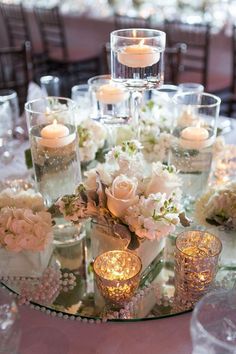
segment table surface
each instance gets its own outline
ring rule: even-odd
[[[84,354],[126,354],[131,353],[140,354],[145,352],[151,354],[190,354],[192,350],[190,331],[190,325],[191,313],[187,313],[167,318],[129,323],[112,322],[96,324],[84,323],[75,320],[65,319],[54,317],[31,308],[28,306],[21,306],[20,310],[22,333],[22,339],[19,354],[75,354],[79,353]],[[21,174],[27,173],[24,164],[23,152],[29,143],[25,143],[20,146],[19,153],[8,167],[0,166],[0,179],[3,179],[16,173]],[[236,140],[235,132],[236,128],[236,120],[232,120],[233,130],[225,136],[226,142],[231,144],[235,144]]]

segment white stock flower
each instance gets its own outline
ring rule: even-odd
[[[179,218],[178,216],[179,212],[178,208],[173,199],[174,198],[167,199],[165,194],[158,193],[156,194],[152,194],[147,197],[141,196],[137,204],[128,208],[125,219],[129,226],[131,230],[135,232],[138,237],[142,238],[155,239],[160,238],[174,231],[175,227],[179,222]]]
[[[180,188],[181,184],[180,180],[176,174],[176,170],[174,166],[168,166],[168,167],[159,162],[152,164],[152,175],[150,181],[147,186],[145,193],[146,197],[147,196],[152,193],[159,193],[157,192],[165,193],[168,199],[172,193]]]
[[[81,162],[87,162],[92,160],[95,159],[95,156],[98,150],[104,146],[106,137],[106,131],[102,124],[91,119],[87,119],[83,121],[82,121],[78,127],[79,145],[80,158]]]
[[[120,175],[115,178],[113,182],[111,187],[106,189],[107,201],[107,206],[111,213],[117,217],[122,217],[125,215],[127,208],[134,204],[138,202],[139,196],[136,194],[137,190],[138,182],[135,178],[131,179],[124,175]]]

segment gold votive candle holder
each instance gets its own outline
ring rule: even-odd
[[[175,263],[175,293],[177,300],[183,303],[194,304],[209,290],[215,278],[217,272],[218,260],[222,248],[222,244],[219,238],[212,234],[206,231],[191,230],[182,233],[178,235],[176,240]]]
[[[97,286],[101,294],[108,303],[120,306],[124,304],[127,301],[131,299],[139,285],[140,275],[142,266],[140,258],[135,254],[128,251],[118,250],[112,250],[114,251],[109,251],[102,254],[97,257],[96,258],[93,265],[95,276]]]

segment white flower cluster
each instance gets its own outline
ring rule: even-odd
[[[46,211],[43,202],[42,196],[38,193],[36,193],[31,189],[24,191],[15,192],[13,189],[7,188],[0,193],[0,246],[14,252],[18,252],[24,250],[39,251],[44,250],[47,245],[52,239],[52,223],[51,214]]]
[[[80,157],[81,162],[86,162],[94,160],[96,155],[97,151],[104,146],[106,137],[106,131],[103,125],[98,122],[94,120],[89,118],[81,122],[78,126],[79,147]]]
[[[161,100],[157,100],[157,101],[153,99],[146,102],[146,103],[142,108],[140,114],[139,126],[140,132],[140,141],[143,147],[142,151],[145,158],[148,162],[152,162],[157,161],[166,162],[167,160],[168,152],[171,145],[172,140],[172,136],[170,132],[173,119],[173,113],[170,109],[170,100],[166,98],[162,94]],[[117,144],[120,144],[123,138],[123,141],[127,140],[126,137],[130,138],[133,134],[131,126],[129,134],[126,128],[125,132],[123,129],[123,136],[121,134],[117,134],[118,138]]]
[[[30,209],[22,209],[5,207],[1,209],[0,216],[0,246],[14,252],[19,252],[23,250],[38,251],[44,250],[46,245],[51,241],[52,237],[52,222],[50,213],[43,211],[38,212],[34,212]]]
[[[7,206],[9,207],[31,209],[34,211],[40,211],[44,209],[44,202],[41,194],[36,192],[32,189],[16,191],[14,189],[10,188],[6,188],[0,192],[0,209]]]
[[[200,223],[207,225],[211,224],[214,225],[219,226],[221,225],[227,228],[236,230],[236,181],[221,185],[222,186],[212,188],[197,201],[196,206],[196,216]]]
[[[106,157],[106,162],[97,166],[95,169],[91,170],[86,173],[87,178],[84,184],[83,194],[73,197],[67,196],[59,201],[58,205],[65,216],[76,222],[81,218],[90,216],[95,217],[101,215],[101,213],[110,213],[111,218],[118,219],[140,238],[156,239],[166,235],[174,230],[179,221],[179,215],[181,211],[180,203],[181,193],[180,187],[181,183],[173,166],[166,166],[159,162],[150,164],[146,162],[140,149],[141,147],[137,141],[127,141],[120,146],[112,149]],[[104,201],[100,206],[98,202],[91,203],[91,198],[97,190],[98,184],[98,176],[101,183],[105,188],[105,197],[101,198],[98,191],[98,197]]]

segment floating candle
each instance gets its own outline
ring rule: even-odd
[[[71,142],[71,138],[69,135],[69,129],[65,125],[57,123],[57,120],[55,119],[52,124],[47,125],[43,128],[42,129],[40,133],[42,138],[40,141],[40,144],[47,147],[56,148],[67,145]]]
[[[134,68],[142,68],[154,65],[156,63],[160,60],[160,54],[157,50],[157,49],[151,46],[147,45],[144,44],[144,39],[142,39],[139,44],[136,44],[124,47],[120,53],[119,51],[117,58],[120,63],[129,67]]]
[[[198,149],[206,147],[212,144],[212,139],[209,139],[209,133],[207,129],[202,127],[194,126],[193,126],[183,129],[180,135],[180,145],[185,148],[188,149]]]
[[[121,102],[128,98],[128,92],[122,87],[117,86],[112,84],[105,84],[101,86],[100,86],[96,93],[96,97],[99,102],[106,104],[116,104]]]

